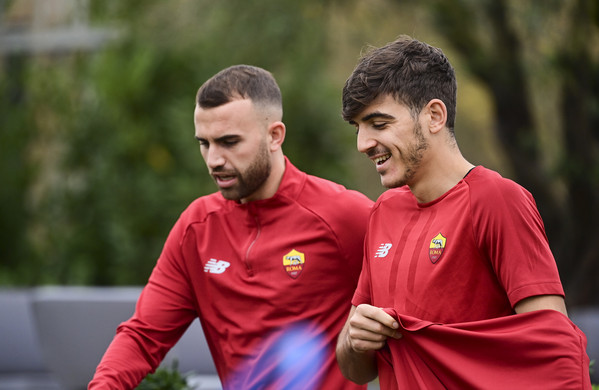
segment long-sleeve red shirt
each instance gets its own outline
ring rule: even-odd
[[[361,268],[363,239],[372,202],[363,195],[326,180],[305,174],[286,160],[286,170],[278,191],[272,198],[242,204],[225,199],[218,193],[196,199],[182,214],[169,235],[161,255],[139,300],[133,317],[119,326],[115,337],[98,367],[89,389],[134,388],[147,373],[153,371],[195,318],[199,317],[219,375],[226,389],[276,388],[302,369],[307,369],[309,382],[296,385],[308,388],[337,389],[363,388],[344,379],[336,363],[334,354],[336,338],[345,321]],[[284,352],[280,357],[272,354],[281,348],[276,343],[282,339],[296,351],[305,349],[303,354],[293,356],[293,364]]]

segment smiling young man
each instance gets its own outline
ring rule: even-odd
[[[583,388],[590,385],[584,335],[568,319],[557,268],[546,238],[542,221],[531,194],[515,183],[484,167],[471,164],[461,154],[454,133],[457,85],[453,68],[440,50],[405,35],[386,46],[370,51],[359,62],[343,88],[343,117],[357,128],[357,148],[372,160],[384,186],[390,188],[375,204],[369,221],[364,251],[364,264],[347,322],[338,339],[337,358],[344,376],[358,383],[366,383],[378,375],[382,389],[451,388]]]
[[[90,384],[89,389],[132,389],[150,372],[154,370],[193,320],[200,319],[218,373],[225,389],[359,389],[364,388],[344,378],[335,361],[336,338],[344,323],[361,268],[361,254],[367,219],[373,202],[363,195],[326,180],[301,172],[285,157],[282,148],[286,132],[280,90],[271,74],[258,67],[238,65],[223,70],[207,81],[198,91],[194,114],[195,136],[199,142],[201,154],[220,191],[197,199],[182,213],[168,237],[162,253],[140,297],[133,317],[120,325]]]

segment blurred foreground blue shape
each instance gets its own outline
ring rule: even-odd
[[[296,323],[278,333],[266,338],[264,343],[255,357],[242,364],[238,372],[230,379],[229,386],[255,390],[265,388],[269,388],[285,390],[318,389],[322,378],[320,371],[328,358],[332,358],[332,346],[326,344],[324,336],[308,323]]]

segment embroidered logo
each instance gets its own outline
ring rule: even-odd
[[[390,249],[391,249],[392,245],[391,243],[381,243],[380,247],[378,248],[374,257],[377,258],[382,258],[387,256]]]
[[[429,257],[432,263],[434,264],[438,262],[442,255],[446,245],[446,238],[440,233],[432,239],[430,243],[429,250]]]
[[[305,263],[305,254],[293,249],[287,254],[283,256],[283,265],[285,270],[291,278],[296,279],[298,278],[302,271]]]
[[[222,274],[230,265],[230,263],[222,260],[210,259],[206,264],[203,271],[208,272],[214,274]]]

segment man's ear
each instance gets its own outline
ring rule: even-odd
[[[442,130],[446,126],[447,118],[447,109],[445,104],[439,99],[433,99],[426,105],[426,111],[429,116],[429,129],[431,133],[437,133]]]
[[[284,141],[286,132],[286,128],[284,123],[280,121],[275,121],[270,124],[268,128],[269,142],[269,147],[271,151],[275,151],[282,148],[282,145]]]

